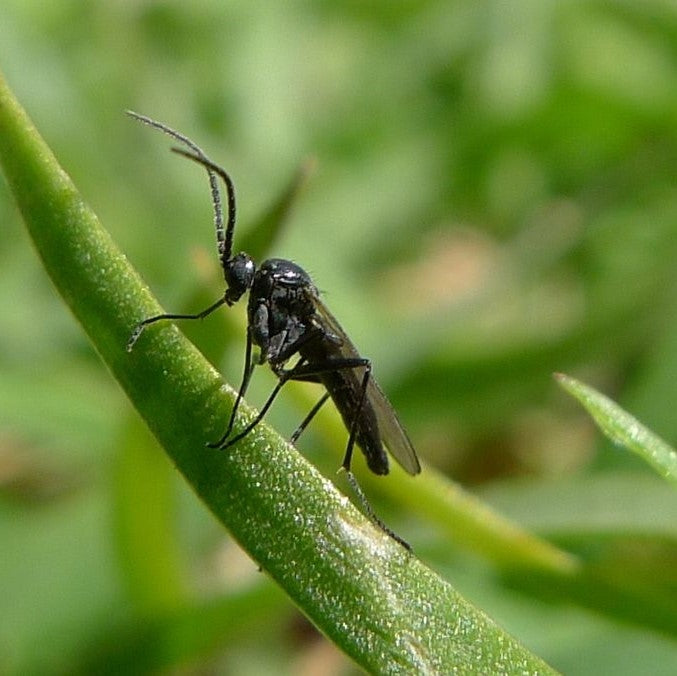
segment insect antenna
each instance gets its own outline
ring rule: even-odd
[[[225,171],[218,169],[209,159],[199,146],[186,136],[168,126],[142,114],[127,109],[126,113],[131,117],[149,126],[159,130],[188,147],[194,153],[194,157],[204,160],[203,164],[207,170],[214,213],[214,225],[216,233],[218,255],[223,265],[230,261],[232,253],[233,236],[236,214],[235,192],[232,181]],[[224,230],[224,222],[222,202],[216,173],[220,174],[226,187],[228,202],[228,221]],[[192,153],[187,156],[193,157]]]

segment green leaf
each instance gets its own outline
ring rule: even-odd
[[[552,673],[551,669],[461,597],[450,585],[373,525],[313,467],[273,431],[262,425],[226,453],[206,450],[205,442],[218,436],[235,394],[198,352],[172,325],[156,326],[143,334],[131,355],[124,348],[135,322],[161,310],[77,191],[6,86],[0,78],[0,161],[27,227],[48,274],[107,365],[187,481],[266,574],[270,575],[326,635],[368,672],[387,673]],[[253,412],[243,406],[244,423]]]
[[[659,474],[673,482],[677,482],[677,451],[624,410],[617,404],[592,388],[573,378],[564,374],[556,374],[555,376],[560,385],[577,399],[588,411],[605,435],[615,443],[619,444],[634,452],[654,468]]]

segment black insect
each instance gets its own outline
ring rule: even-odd
[[[187,146],[188,150],[176,147],[172,150],[204,166],[209,176],[214,212],[218,251],[227,287],[223,297],[198,314],[162,314],[145,319],[136,326],[127,344],[127,350],[131,351],[145,327],[157,321],[175,319],[202,319],[223,305],[234,305],[247,290],[249,294],[244,374],[226,430],[220,439],[207,445],[213,448],[225,449],[243,438],[259,424],[286,382],[293,380],[321,383],[326,391],[299,426],[291,438],[293,444],[330,396],[343,419],[349,435],[342,467],[366,511],[377,525],[408,549],[408,544],[395,534],[375,515],[350,470],[355,442],[362,449],[369,467],[375,474],[384,475],[389,471],[386,449],[410,475],[418,474],[421,468],[414,449],[395,412],[373,377],[370,360],[361,356],[335,318],[327,309],[309,275],[295,263],[282,259],[268,259],[257,269],[248,253],[231,254],[236,212],[233,182],[225,170],[215,164],[188,138],[163,124],[130,111],[132,117],[165,133]],[[278,378],[278,383],[255,419],[236,435],[232,433],[238,407],[247,390],[255,365],[268,364]],[[228,220],[225,229],[217,176],[221,178],[226,188]],[[258,357],[253,359],[253,346],[258,347]],[[293,366],[286,366],[296,356]]]

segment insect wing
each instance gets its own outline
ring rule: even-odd
[[[392,406],[374,378],[370,377],[367,389],[367,397],[376,414],[381,439],[388,451],[402,467],[406,471],[413,476],[421,472],[421,467],[412,444],[400,422]]]
[[[412,475],[418,474],[421,470],[420,464],[412,444],[388,399],[372,376],[368,381],[366,397],[376,416],[380,439],[388,451],[402,467],[407,472]],[[324,326],[328,330],[341,341],[340,351],[342,356],[348,358],[358,358],[360,355],[345,332],[320,298],[317,295],[314,299],[316,311],[321,318]]]

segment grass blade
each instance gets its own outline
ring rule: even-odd
[[[588,411],[605,435],[613,442],[621,445],[637,454],[657,471],[663,477],[677,484],[677,451],[610,399],[596,390],[565,374],[556,374],[555,378],[564,389],[575,397]]]

